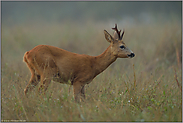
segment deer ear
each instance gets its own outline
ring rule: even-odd
[[[108,42],[112,43],[114,40],[112,36],[105,30],[104,31],[105,37]]]

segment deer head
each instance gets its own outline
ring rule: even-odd
[[[105,29],[104,31],[105,37],[107,41],[111,43],[111,51],[114,56],[121,58],[133,58],[135,55],[126,45],[122,39],[124,34],[124,30],[120,36],[121,30],[120,31],[117,29],[117,25],[116,23],[114,28],[111,29],[115,30],[113,38]]]

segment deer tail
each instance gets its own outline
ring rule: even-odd
[[[24,54],[23,61],[27,63],[28,63],[27,58],[27,54],[28,56],[29,52],[27,52]]]

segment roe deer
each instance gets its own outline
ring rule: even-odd
[[[131,58],[135,56],[135,55],[125,44],[122,40],[124,34],[124,30],[121,36],[120,33],[122,32],[117,29],[117,25],[115,23],[115,28],[111,28],[115,30],[113,38],[105,29],[104,32],[106,40],[110,43],[110,45],[102,54],[98,56],[94,56],[84,55],[74,53],[61,49],[57,47],[46,45],[39,45],[35,47],[31,50],[26,52],[24,55],[23,60],[27,65],[30,70],[31,74],[31,76],[30,80],[28,84],[24,90],[25,96],[28,91],[33,89],[39,82],[40,80],[40,84],[39,91],[44,90],[42,91],[46,91],[51,81],[52,80],[61,83],[73,85],[74,97],[76,102],[80,102],[81,96],[83,100],[85,98],[85,94],[84,87],[85,85],[90,83],[96,76],[102,72],[111,64],[118,58]]]

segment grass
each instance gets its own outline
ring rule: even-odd
[[[73,92],[73,88],[67,85],[52,82],[45,95],[38,95],[38,86],[30,93],[28,99],[24,96],[23,91],[27,84],[30,78],[30,73],[25,63],[22,62],[24,53],[39,44],[44,44],[53,45],[77,53],[93,55],[99,55],[107,48],[109,44],[104,38],[103,29],[105,29],[112,34],[111,26],[108,23],[104,24],[96,24],[88,23],[82,26],[68,22],[69,23],[62,24],[58,23],[52,24],[41,23],[33,25],[18,25],[10,27],[6,25],[2,25],[2,52],[1,105],[1,117],[2,121],[9,121],[13,120],[24,121],[41,121],[39,122],[50,121],[121,121],[182,121],[182,74],[181,64],[182,51],[181,30],[181,23],[176,21],[164,23],[158,22],[156,24],[146,25],[126,26],[125,31],[124,40],[129,48],[137,55],[132,59],[119,59],[106,70],[94,79],[90,84],[85,86],[86,96],[86,100],[80,104],[74,103]],[[122,28],[119,23],[119,28]]]

